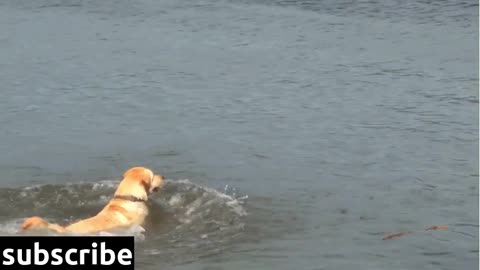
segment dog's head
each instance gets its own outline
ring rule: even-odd
[[[162,187],[164,182],[162,175],[157,175],[151,170],[147,168],[143,167],[133,167],[126,171],[123,176],[123,179],[120,184],[115,193],[115,195],[129,196],[133,196],[146,201],[150,193],[158,191],[158,189]]]

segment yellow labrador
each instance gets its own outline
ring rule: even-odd
[[[135,225],[143,225],[148,214],[148,208],[146,204],[149,194],[156,191],[163,186],[163,177],[159,175],[155,175],[152,170],[144,167],[133,167],[125,172],[121,181],[112,199],[96,216],[76,222],[67,226],[61,226],[57,224],[52,224],[39,217],[34,216],[25,220],[21,227],[21,231],[31,230],[46,229],[55,231],[59,233],[69,232],[83,234],[96,233],[124,227],[129,227]]]

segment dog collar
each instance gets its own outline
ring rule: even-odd
[[[147,200],[143,199],[130,195],[117,195],[113,197],[113,199],[117,199],[126,200],[134,202],[147,202],[145,201]]]

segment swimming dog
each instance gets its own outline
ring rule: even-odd
[[[121,228],[127,228],[136,225],[142,226],[149,212],[146,203],[150,194],[157,191],[163,186],[164,180],[161,175],[157,175],[150,169],[143,167],[132,167],[124,173],[123,178],[115,192],[113,197],[103,209],[96,216],[81,220],[66,226],[50,223],[41,217],[35,216],[26,219],[21,226],[20,231],[43,230],[50,230],[59,233],[66,233],[89,234]]]

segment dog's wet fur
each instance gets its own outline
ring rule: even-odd
[[[89,234],[131,227],[136,225],[143,226],[148,223],[149,207],[153,205],[147,200],[150,194],[159,190],[164,185],[164,180],[162,176],[154,173],[153,171],[145,167],[132,167],[124,173],[123,178],[116,190],[114,196],[104,208],[95,216],[75,222],[65,226],[48,222],[43,218],[35,216],[26,219],[21,226],[20,232],[30,231],[45,230],[61,233]]]

